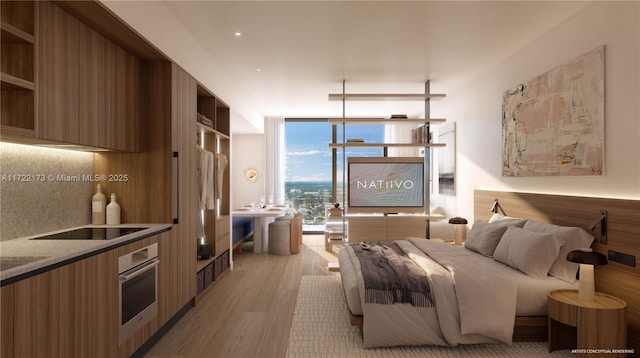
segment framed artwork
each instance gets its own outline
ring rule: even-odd
[[[515,177],[522,176],[553,176],[604,175],[604,46],[602,46],[527,81],[504,93],[502,107],[502,175]]]
[[[455,160],[455,122],[442,124],[438,129],[438,143],[446,144],[445,147],[438,148],[437,152],[438,160],[438,190],[439,194],[450,195],[455,195],[455,169],[456,165]]]

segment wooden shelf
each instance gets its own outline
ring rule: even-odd
[[[332,93],[334,94],[329,94],[328,99],[331,101],[345,100],[348,101],[382,101],[386,100],[389,101],[411,101],[433,99],[433,100],[440,99],[447,96],[444,94],[366,94],[356,93],[352,94]]]
[[[196,272],[198,272],[205,268],[207,265],[215,261],[215,257],[211,256],[209,259],[201,260],[197,260],[196,267]]]
[[[443,123],[447,120],[443,118],[377,118],[331,118],[327,120],[329,124],[341,125],[342,124],[396,124],[419,123],[419,124],[426,123]]]
[[[347,143],[330,143],[328,148],[344,148],[349,147],[368,148],[391,147],[443,147],[447,146],[443,143],[372,143],[352,142]]]
[[[11,25],[6,23],[0,23],[0,37],[2,43],[28,43],[33,44],[35,43],[35,39],[34,35],[30,34]]]
[[[23,90],[34,91],[35,87],[34,83],[2,72],[0,73],[1,89],[4,90]]]
[[[2,125],[0,128],[0,133],[1,131],[0,137],[4,140],[18,137],[19,138],[35,138],[35,132],[33,129],[21,128],[12,126]]]
[[[214,134],[216,137],[225,139],[229,139],[231,138],[227,135],[208,126],[200,123],[196,121],[197,129],[198,133],[202,133],[201,132]]]

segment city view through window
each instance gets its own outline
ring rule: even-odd
[[[332,163],[334,159],[329,144],[332,140],[332,126],[328,124],[326,120],[285,120],[285,200],[295,211],[303,214],[304,231],[324,231],[325,217],[325,208],[336,202],[344,203],[343,176],[343,160],[350,156],[382,156],[382,149],[373,148],[361,149],[348,148],[345,152],[341,149],[336,150],[337,186],[337,198],[332,197]],[[362,139],[366,142],[383,142],[384,134],[384,125],[361,125],[346,127],[344,134],[342,126],[337,126],[337,142],[342,142],[344,137],[351,139],[355,138]]]

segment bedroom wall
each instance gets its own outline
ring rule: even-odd
[[[265,183],[264,176],[266,168],[265,140],[265,136],[261,134],[234,134],[232,137],[232,159],[233,165],[231,173],[232,189],[232,208],[237,208],[250,203],[252,197],[258,200],[265,192]],[[247,168],[255,168],[258,172],[258,179],[253,183],[249,182],[246,178],[244,173]]]
[[[596,2],[530,44],[524,44],[520,50],[463,87],[447,91],[447,99],[432,104],[432,116],[446,118],[457,123],[457,196],[433,195],[432,201],[445,207],[449,214],[473,218],[473,190],[484,189],[634,199],[640,199],[640,108],[638,104],[640,95],[640,2]],[[604,44],[605,48],[605,174],[601,176],[547,177],[501,177],[501,104],[504,91],[522,82],[556,67]],[[437,81],[432,80],[432,88],[438,88]]]

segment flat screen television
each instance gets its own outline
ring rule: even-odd
[[[348,168],[348,192],[347,209],[349,213],[424,213],[425,188],[424,173],[424,158],[418,157],[349,157],[347,162]]]

